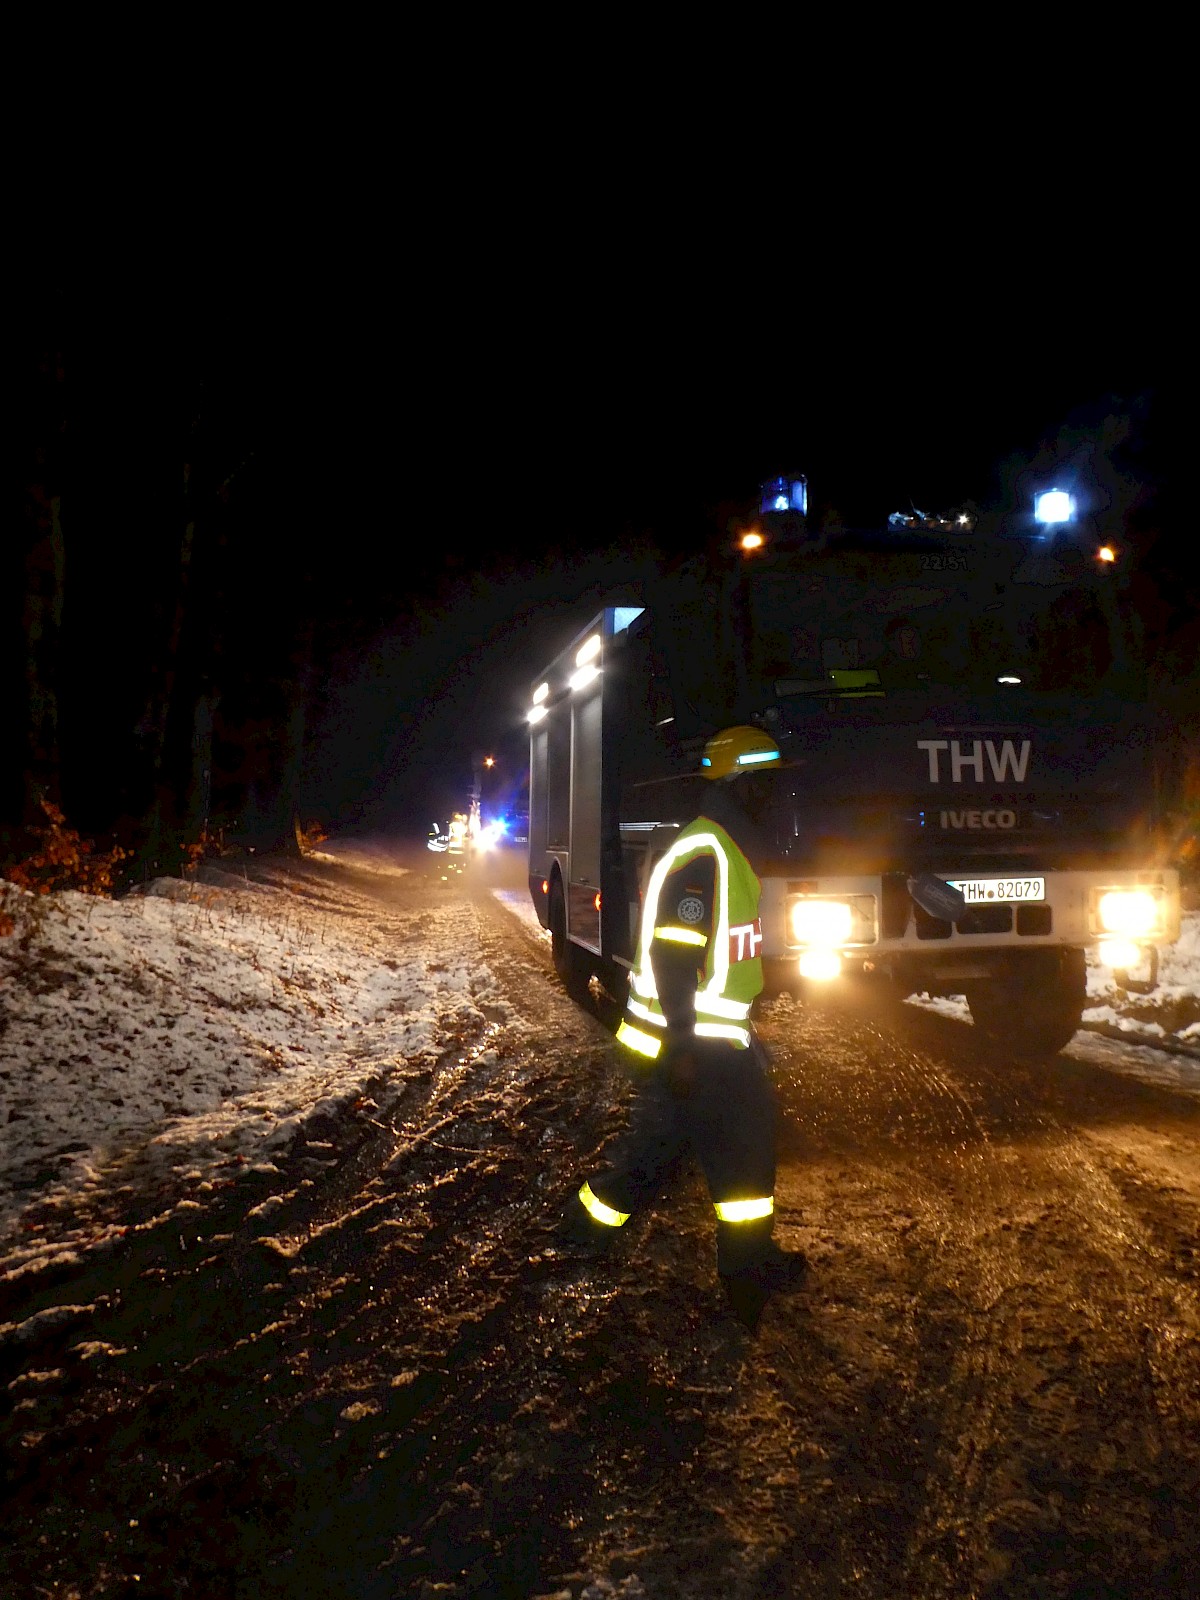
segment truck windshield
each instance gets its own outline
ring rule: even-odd
[[[744,593],[749,676],[765,701],[829,694],[829,685],[862,692],[879,675],[874,697],[933,691],[988,695],[1012,685],[1026,692],[1091,696],[1132,690],[1130,649],[1112,590],[1081,561],[1006,542],[976,547],[963,541],[961,547],[929,550],[832,549],[793,553],[747,573]]]

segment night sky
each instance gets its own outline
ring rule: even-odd
[[[686,552],[722,526],[731,509],[753,501],[758,483],[775,471],[806,472],[816,515],[834,507],[845,522],[873,525],[910,502],[934,511],[968,499],[993,503],[1009,491],[1013,464],[1027,462],[1066,426],[1095,427],[1113,410],[1136,417],[1127,463],[1151,481],[1164,476],[1171,422],[1161,347],[1136,326],[1098,351],[1071,337],[1044,351],[1037,327],[948,330],[926,342],[847,320],[843,337],[815,338],[770,317],[764,324],[704,328],[703,319],[625,332],[578,327],[560,342],[510,326],[461,343],[445,368],[429,362],[381,407],[362,406],[361,366],[331,358],[332,388],[360,398],[326,435],[330,408],[313,398],[311,451],[333,446],[349,470],[324,479],[330,526],[378,521],[375,545],[356,531],[337,541],[340,556],[322,569],[378,627],[381,642],[351,664],[331,765],[349,775],[361,750],[364,776],[381,754],[387,770],[369,781],[368,817],[402,816],[442,762],[507,738],[521,749],[529,681],[604,595],[660,549],[667,558]]]
[[[495,747],[520,754],[528,681],[612,587],[705,538],[774,471],[805,472],[816,515],[834,507],[846,523],[874,524],[910,502],[930,510],[1009,493],[1014,463],[1027,462],[1065,426],[1094,427],[1112,410],[1135,418],[1123,465],[1145,480],[1162,522],[1175,483],[1178,433],[1169,309],[1145,296],[1113,306],[1102,296],[964,294],[964,284],[888,278],[883,261],[875,288],[821,292],[812,280],[625,282],[617,296],[602,282],[460,282],[414,298],[376,279],[277,299],[230,297],[219,314],[112,321],[61,300],[43,324],[66,349],[75,490],[65,525],[72,618],[116,657],[137,657],[140,618],[153,612],[176,533],[168,512],[189,436],[218,495],[226,564],[211,597],[213,628],[244,634],[271,613],[312,619],[321,659],[316,759],[306,781],[310,810],[331,826],[420,828],[464,787],[473,753]]]

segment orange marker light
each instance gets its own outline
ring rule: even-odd
[[[760,549],[764,544],[764,537],[760,532],[752,530],[743,534],[739,542],[742,550],[747,552]]]
[[[541,891],[544,895],[548,894],[549,886],[548,880],[543,880],[541,886]]]
[[[1111,545],[1102,545],[1096,552],[1098,561],[1108,563],[1113,563],[1116,559],[1116,551]]]
[[[594,908],[599,912],[601,905],[601,895],[598,891],[594,898]]]

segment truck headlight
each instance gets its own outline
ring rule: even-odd
[[[790,915],[792,933],[796,943],[827,948],[837,948],[849,941],[855,919],[849,902],[837,900],[800,899],[793,902]]]
[[[789,895],[786,906],[788,943],[811,949],[832,949],[873,944],[877,939],[877,899],[875,895],[847,893],[842,895]]]
[[[1163,930],[1159,895],[1150,890],[1138,888],[1129,890],[1115,889],[1101,892],[1096,903],[1096,916],[1102,933],[1120,935],[1127,939],[1143,937]]]

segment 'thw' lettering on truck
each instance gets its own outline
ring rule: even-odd
[[[1159,770],[1166,734],[1144,697],[1134,640],[1108,558],[1073,535],[1064,494],[1007,536],[977,534],[969,516],[894,515],[877,531],[814,532],[806,521],[804,480],[795,476],[766,485],[758,519],[738,537],[664,575],[631,605],[606,607],[551,661],[532,686],[529,890],[568,990],[582,994],[594,974],[619,997],[635,953],[641,896],[656,861],[705,800],[699,760],[705,739],[721,727],[756,722],[778,741],[782,763],[741,779],[762,843],[762,957],[772,983],[800,988],[863,973],[903,993],[965,994],[982,1040],[1034,1057],[1060,1051],[1081,1023],[1088,953],[1118,970],[1118,981],[1147,993],[1157,984],[1158,948],[1179,938],[1179,882],[1159,841]]]

